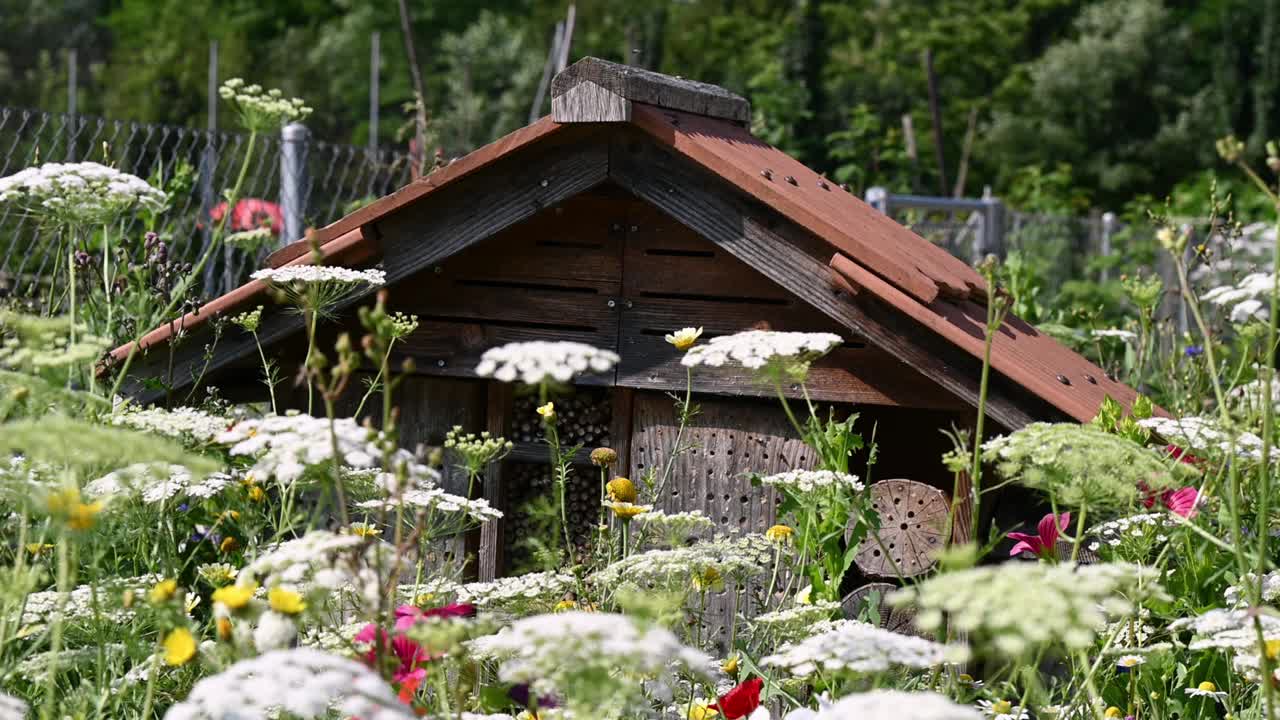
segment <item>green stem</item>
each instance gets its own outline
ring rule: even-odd
[[[257,136],[257,130],[250,132],[246,145],[246,152],[239,171],[236,182],[227,198],[227,209],[212,236],[209,246],[187,275],[173,290],[169,303],[157,317],[167,319],[183,301],[195,279],[199,278],[205,266],[221,243],[226,226],[242,189],[253,154]],[[116,396],[140,347],[141,339],[148,329],[140,327],[139,334],[130,345],[130,349],[107,398],[112,398]]]
[[[57,543],[57,581],[58,593],[50,635],[50,646],[44,702],[41,708],[41,720],[51,720],[55,710],[56,679],[62,644],[66,603],[69,595],[70,569],[68,540],[65,532],[59,535]]]
[[[270,368],[256,330],[252,333],[264,370],[265,381],[269,391],[272,413],[278,414],[276,399],[274,393],[275,380],[272,376]]]

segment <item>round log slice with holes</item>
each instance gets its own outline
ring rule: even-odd
[[[936,553],[945,544],[943,535],[949,508],[946,497],[941,490],[920,482],[903,479],[890,479],[874,483],[870,489],[873,507],[880,517],[879,541],[870,535],[862,541],[855,557],[855,562],[864,575],[875,577],[896,577],[899,570],[904,577],[919,575],[932,567]]]
[[[855,620],[864,618],[873,595],[877,596],[875,600],[875,614],[879,617],[879,627],[898,633],[920,635],[913,622],[915,614],[914,607],[908,606],[893,607],[886,601],[887,595],[899,589],[895,584],[875,582],[864,585],[852,591],[841,602],[844,617]]]

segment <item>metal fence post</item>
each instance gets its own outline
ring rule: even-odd
[[[69,48],[67,52],[67,59],[68,83],[67,87],[68,103],[68,111],[66,161],[71,162],[76,161],[77,138],[79,122],[77,118],[78,106],[78,53],[76,48]]]
[[[212,252],[209,247],[213,241],[213,230],[214,222],[211,216],[216,200],[214,181],[218,163],[218,158],[216,145],[218,86],[218,41],[210,41],[207,78],[207,126],[205,146],[202,153],[199,171],[199,182],[201,209],[200,220],[202,228],[200,253],[196,257],[203,256],[205,252]],[[216,263],[212,257],[203,270],[204,292],[215,295]],[[224,212],[230,213],[232,208],[226,208]],[[229,222],[231,215],[225,215]]]
[[[873,208],[886,215],[890,215],[890,196],[886,188],[878,186],[868,187],[864,194],[864,201]]]
[[[306,200],[306,164],[309,130],[300,123],[291,123],[282,129],[282,140],[280,158],[280,203],[284,224],[280,238],[283,245],[301,239],[305,233],[304,220]]]
[[[1112,238],[1117,229],[1117,217],[1115,213],[1109,211],[1102,214],[1101,219],[1101,231],[1099,252],[1102,257],[1110,257],[1112,253]],[[1100,280],[1104,283],[1109,280],[1109,267],[1104,263],[1100,273]]]
[[[982,232],[980,238],[981,247],[975,248],[973,259],[975,263],[980,262],[987,254],[992,254],[1002,259],[1005,257],[1004,238],[1005,210],[1003,203],[996,197],[991,196],[989,192],[985,192],[981,199],[982,205]]]

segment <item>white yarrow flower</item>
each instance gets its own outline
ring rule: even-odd
[[[764,665],[783,668],[795,676],[805,677],[819,673],[875,673],[885,671],[894,666],[922,669],[936,666],[948,661],[963,661],[967,654],[963,647],[949,647],[921,638],[888,631],[867,623],[852,621],[840,624],[835,629],[780,648],[777,652],[762,659]]]

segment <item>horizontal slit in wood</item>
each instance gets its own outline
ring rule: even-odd
[[[644,255],[657,256],[682,257],[713,258],[716,256],[715,251],[709,250],[663,249],[665,248],[652,248],[644,250]]]
[[[604,243],[598,243],[578,241],[550,240],[538,240],[534,244],[541,247],[552,247],[576,249],[603,249]]]
[[[496,319],[432,315],[419,315],[419,321],[453,323],[475,325],[484,325],[508,328],[517,328],[574,332],[594,333],[599,332],[599,328],[592,326],[557,323],[549,323],[522,321],[516,321]]]
[[[524,290],[534,290],[575,294],[598,294],[598,289],[590,287],[551,285],[536,283],[499,280],[465,279],[460,279],[456,282],[462,286],[501,289]]]
[[[704,295],[689,293],[673,293],[650,291],[640,291],[640,296],[645,298],[678,300],[683,301],[695,301],[719,303],[779,306],[787,306],[791,304],[789,300],[782,298],[766,298],[742,296]]]

